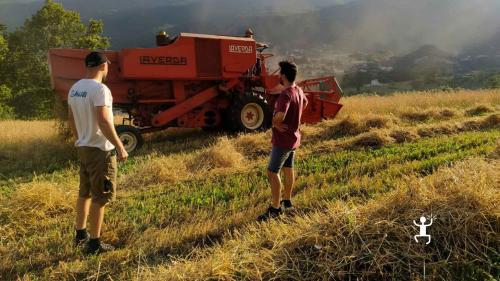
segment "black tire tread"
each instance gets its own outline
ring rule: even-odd
[[[137,144],[134,150],[130,152],[134,152],[138,150],[143,146],[144,142],[141,132],[138,128],[130,125],[116,125],[115,128],[118,136],[119,134],[126,132],[130,132],[136,136],[137,140]]]
[[[256,93],[252,92],[247,92],[242,94],[235,98],[233,104],[231,105],[230,112],[231,126],[232,130],[240,132],[265,131],[271,127],[272,119],[272,110],[270,106],[264,97]],[[241,111],[246,104],[251,102],[261,105],[264,111],[264,120],[262,125],[258,129],[254,130],[247,129],[242,123],[240,119]]]

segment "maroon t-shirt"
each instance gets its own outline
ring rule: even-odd
[[[307,103],[307,99],[301,88],[297,86],[293,86],[284,90],[279,96],[275,104],[274,113],[281,112],[285,113],[285,118],[283,123],[289,126],[285,132],[280,132],[275,128],[272,129],[272,144],[276,146],[290,149],[294,149],[300,146],[301,136],[299,129],[303,108]]]

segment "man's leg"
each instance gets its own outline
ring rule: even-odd
[[[272,200],[271,205],[264,214],[260,215],[257,219],[261,222],[270,218],[278,216],[281,212],[280,202],[281,192],[281,181],[279,173],[288,155],[286,150],[278,147],[273,146],[267,172],[271,187],[272,196]]]
[[[268,177],[271,185],[272,197],[272,202],[271,206],[276,209],[280,208],[281,190],[281,181],[279,173],[283,166],[289,166],[291,165],[290,161],[293,161],[293,151],[279,147],[273,146],[271,154],[271,158],[268,167]]]
[[[111,155],[111,153],[102,151],[98,149],[93,149],[92,152],[94,161],[89,173],[92,179],[91,192],[92,197],[89,214],[90,238],[87,248],[87,254],[97,254],[109,251],[114,249],[114,247],[110,245],[100,242],[101,230],[104,218],[105,206],[115,198],[116,184],[116,156]]]
[[[78,152],[80,160],[80,181],[79,192],[78,197],[76,201],[76,210],[75,227],[76,233],[74,243],[75,241],[75,246],[79,246],[86,242],[89,238],[89,236],[86,228],[90,205],[90,187],[91,189],[90,177],[87,170],[87,165],[88,159],[86,151],[84,148],[78,148]]]
[[[295,180],[294,167],[294,162],[295,150],[293,150],[288,153],[288,157],[284,163],[283,169],[285,177],[284,188],[283,200],[280,202],[282,203],[284,208],[289,210],[292,206],[291,199],[292,190],[294,185]]]
[[[80,197],[80,195],[77,199],[76,206],[76,230],[81,230],[86,229],[87,222],[87,218],[89,214],[89,210],[91,201],[90,198]]]
[[[104,208],[106,206],[97,202],[92,202],[90,206],[89,222],[90,226],[90,239],[96,239],[100,238],[101,231],[104,215]]]
[[[270,181],[271,188],[272,194],[272,207],[276,209],[280,208],[281,187],[281,182],[279,174],[268,170],[268,177]]]
[[[284,176],[284,187],[283,200],[291,200],[291,195],[295,180],[294,168],[292,167],[285,167],[283,168]]]
[[[98,200],[93,199],[90,208],[89,220],[90,230],[90,238],[86,248],[86,254],[98,254],[114,250],[115,248],[111,245],[101,242],[100,238],[104,215],[105,203]]]

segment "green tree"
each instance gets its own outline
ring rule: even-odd
[[[12,98],[12,94],[10,88],[9,88],[5,85],[0,85],[0,120],[5,119],[12,119],[15,117],[14,113],[14,109],[10,106],[10,102]]]
[[[356,92],[360,92],[363,86],[370,83],[373,79],[376,79],[376,75],[370,71],[364,70],[353,70],[355,71],[347,72],[342,81],[343,88],[344,87],[351,87],[356,88]]]
[[[62,5],[51,0],[47,0],[42,8],[29,19],[19,28],[7,36],[8,44],[8,53],[3,64],[3,68],[0,72],[5,83],[12,89],[13,95],[12,103],[18,116],[24,118],[43,118],[51,116],[55,96],[51,90],[47,55],[49,49],[58,48],[106,49],[109,45],[109,38],[102,37],[103,25],[101,21],[91,19],[88,24],[82,23],[80,16],[77,12],[65,10]]]
[[[488,82],[488,84],[489,88],[498,89],[500,89],[500,74],[495,75],[491,76]]]
[[[2,63],[7,53],[8,49],[7,41],[6,40],[4,36],[4,32],[6,29],[4,25],[0,24],[0,64]]]
[[[14,110],[10,105],[12,98],[12,93],[10,88],[5,85],[3,80],[0,80],[0,119],[7,119],[14,118]],[[6,29],[5,25],[0,24],[0,65],[3,65],[3,63],[7,54],[8,50],[7,40],[5,38],[4,33]]]

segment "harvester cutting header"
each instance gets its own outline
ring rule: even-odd
[[[127,150],[132,151],[142,144],[141,134],[165,129],[169,127],[177,127],[233,130],[247,132],[262,130],[270,128],[275,96],[280,91],[277,71],[269,72],[265,61],[274,55],[263,53],[267,46],[257,43],[250,37],[237,37],[182,33],[172,40],[164,33],[157,36],[157,48],[137,48],[104,52],[111,62],[106,84],[112,90],[114,107],[128,114],[121,125],[117,126],[117,131]],[[325,118],[333,118],[341,108],[340,104],[341,90],[334,77],[326,77],[301,81],[297,84],[302,87],[309,100],[309,104],[302,116],[303,123],[313,124]],[[83,62],[89,51],[74,49],[50,49],[49,54],[49,61],[52,85],[57,95],[65,102],[69,90],[75,82],[85,76],[86,70]]]

